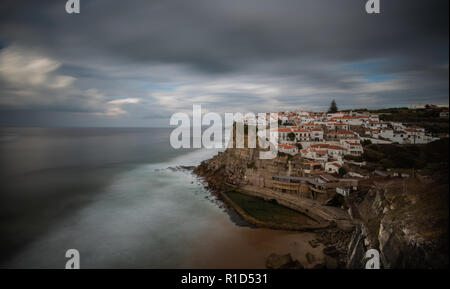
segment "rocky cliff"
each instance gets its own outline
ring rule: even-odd
[[[407,180],[399,179],[387,179],[371,184],[371,188],[364,193],[358,193],[346,200],[346,204],[354,229],[351,238],[342,238],[346,235],[335,228],[319,234],[322,243],[331,248],[337,247],[337,255],[346,260],[346,268],[364,268],[365,263],[364,254],[369,249],[376,249],[380,252],[381,264],[382,268],[448,268],[448,184],[437,183],[432,180],[412,178]],[[194,171],[205,179],[210,189],[218,191],[228,190],[232,186],[238,187],[245,186],[250,182],[256,186],[264,186],[272,175],[299,175],[301,160],[297,157],[279,156],[272,160],[260,160],[258,149],[237,149],[233,148],[221,153],[209,160],[202,162]]]
[[[385,268],[448,268],[448,184],[438,184],[431,181],[412,179],[406,180],[393,180],[377,183],[363,196],[356,196],[348,200],[349,210],[356,227],[349,244],[347,268],[363,268],[365,263],[364,254],[369,249],[376,249],[380,252],[381,266]]]

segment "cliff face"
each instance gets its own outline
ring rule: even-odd
[[[249,164],[253,162],[255,151],[254,149],[228,149],[224,152],[221,152],[216,156],[209,160],[203,162],[193,171],[204,178],[208,182],[208,186],[210,189],[223,191],[227,185],[231,185],[240,186],[244,181],[244,177]]]
[[[385,268],[448,268],[448,184],[441,185],[431,182],[410,179],[412,180],[390,181],[376,184],[361,200],[349,199],[348,201],[352,218],[357,225],[349,245],[347,268],[364,268],[364,254],[369,249],[376,249],[380,252],[381,266]]]
[[[237,186],[248,184],[253,184],[259,186],[264,186],[263,182],[267,182],[271,180],[272,175],[283,174],[288,174],[291,169],[295,174],[295,168],[299,158],[288,159],[288,156],[279,156],[273,159],[263,160],[259,159],[259,149],[252,149],[246,148],[240,149],[232,148],[220,153],[216,156],[209,160],[203,162],[194,170],[197,174],[205,178],[211,188],[219,189],[223,189],[226,184]]]

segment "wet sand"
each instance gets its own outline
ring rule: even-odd
[[[243,227],[235,226],[231,235],[229,230],[220,230],[221,225],[221,220],[217,220],[217,224],[218,230],[211,231],[204,235],[198,236],[198,242],[196,248],[190,248],[190,252],[180,268],[203,268],[226,269],[263,269],[267,258],[271,253],[284,254],[291,253],[292,257],[300,261],[306,269],[314,266],[316,262],[312,264],[308,264],[306,257],[308,252],[314,255],[317,261],[324,258],[322,251],[323,247],[321,244],[315,248],[310,246],[309,241],[315,239],[315,234],[310,232],[294,232],[257,228]]]

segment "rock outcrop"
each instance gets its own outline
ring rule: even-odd
[[[302,269],[304,268],[302,264],[297,260],[294,260],[290,254],[281,255],[277,254],[272,254],[267,258],[266,263],[266,267],[269,269]]]
[[[448,268],[448,195],[449,189],[448,184],[439,184],[429,180],[423,180],[412,178],[407,180],[401,179],[385,180],[378,183],[373,183],[371,189],[364,193],[360,193],[345,199],[345,205],[348,209],[348,217],[355,228],[352,232],[338,228],[323,230],[319,235],[319,241],[329,247],[334,247],[336,251],[336,256],[327,255],[336,260],[338,267],[355,268],[361,269],[365,267],[365,252],[369,249],[377,249],[380,254],[381,268]],[[206,180],[209,188],[214,191],[223,191],[228,190],[232,187],[248,187],[265,188],[272,175],[294,175],[300,171],[301,160],[283,155],[271,160],[259,160],[259,149],[228,149],[213,158],[201,163],[194,171]],[[316,215],[320,208],[314,207]]]
[[[382,268],[448,268],[448,185],[440,185],[420,182],[419,180],[412,179],[407,181],[394,180],[378,184],[369,191],[360,202],[348,200],[352,209],[352,215],[357,226],[349,243],[347,268],[364,268],[365,260],[365,252],[370,249],[377,249],[380,254],[380,263]]]

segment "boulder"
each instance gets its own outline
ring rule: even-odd
[[[329,246],[323,249],[323,253],[330,256],[335,257],[339,255],[339,252],[335,246]]]
[[[314,255],[308,252],[306,255],[306,258],[309,264],[312,264],[316,259]]]
[[[273,253],[267,258],[266,263],[266,267],[269,269],[303,269],[303,265],[297,260],[293,260],[291,254],[285,254],[283,255],[279,254],[275,254]]]
[[[316,248],[319,244],[319,241],[315,239],[314,240],[310,240],[309,243],[312,248]]]
[[[325,265],[327,269],[337,269],[338,267],[338,263],[336,259],[332,257],[325,255]]]
[[[365,239],[360,228],[357,228],[354,233],[350,242],[348,250],[348,257],[347,266],[345,266],[349,269],[361,269],[363,268],[363,264],[362,264],[365,253],[364,239]]]
[[[312,269],[318,270],[321,269],[326,269],[326,264],[324,263],[319,263],[315,265],[314,265]]]

